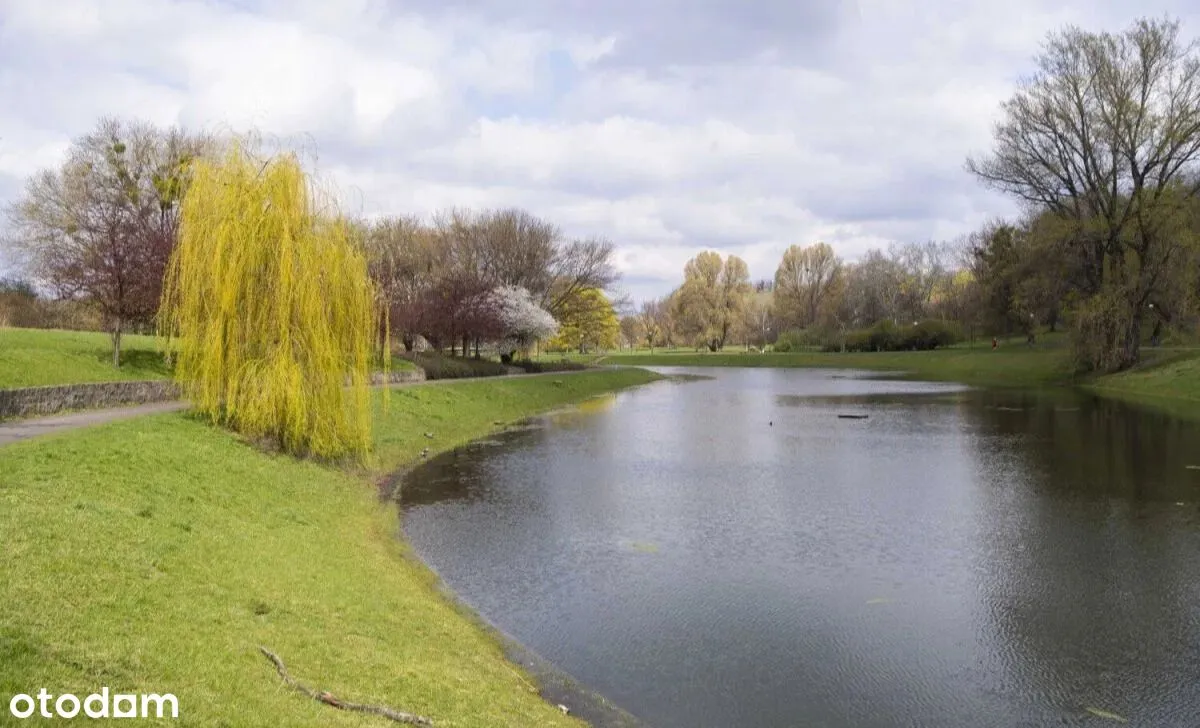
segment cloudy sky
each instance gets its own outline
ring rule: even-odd
[[[927,0],[411,0],[0,0],[0,205],[13,199],[30,173],[59,162],[69,142],[107,114],[216,130],[256,128],[268,136],[318,151],[317,168],[341,189],[350,210],[366,214],[431,212],[449,206],[520,206],[555,221],[571,236],[604,235],[618,243],[625,290],[638,299],[665,293],[677,283],[685,260],[705,248],[743,256],[755,278],[771,277],[784,247],[825,240],[848,259],[888,242],[952,238],[990,217],[1012,213],[1012,204],[983,189],[961,169],[967,153],[986,151],[1000,101],[1009,95],[1048,31],[1072,22],[1090,29],[1121,30],[1139,14],[1170,15],[1183,19],[1185,37],[1200,35],[1200,9],[1190,0],[1156,0],[1140,6],[1127,0]]]

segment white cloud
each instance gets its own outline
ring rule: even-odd
[[[1138,15],[1182,15],[1185,35],[1200,35],[1200,13],[1186,0],[1165,0],[1135,9],[1115,0],[896,3],[889,0],[765,0],[759,3],[614,0],[593,6],[538,0],[515,4],[498,0],[343,0],[3,0],[0,7],[0,203],[12,201],[28,174],[58,161],[71,139],[90,130],[102,114],[220,129],[255,127],[265,135],[317,149],[322,173],[337,184],[348,207],[366,214],[431,212],[449,206],[522,206],[556,221],[571,235],[608,235],[620,245],[618,261],[636,297],[665,293],[679,277],[684,261],[706,246],[743,256],[756,278],[770,277],[785,245],[825,240],[850,259],[895,239],[950,238],[1014,207],[983,189],[961,169],[966,154],[986,150],[999,102],[1007,97],[1048,31],[1071,21],[1095,29],[1120,29]]]

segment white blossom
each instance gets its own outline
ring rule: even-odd
[[[490,291],[491,303],[496,309],[505,332],[501,345],[502,350],[512,351],[529,346],[535,342],[553,336],[557,331],[558,323],[550,313],[539,306],[527,289],[519,286],[500,286]]]

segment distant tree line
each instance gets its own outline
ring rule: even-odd
[[[968,160],[966,169],[985,183],[1020,200],[1023,211],[1017,220],[996,220],[955,241],[893,245],[887,250],[870,250],[857,262],[842,261],[825,243],[787,248],[772,280],[751,286],[741,260],[707,251],[686,264],[683,284],[664,299],[644,303],[639,313],[621,324],[627,340],[650,346],[689,346],[718,350],[731,343],[784,349],[804,345],[835,349],[925,348],[979,335],[1034,337],[1039,329],[1068,331],[1079,369],[1110,372],[1134,365],[1144,342],[1158,343],[1168,336],[1195,337],[1200,316],[1200,45],[1181,41],[1176,20],[1141,20],[1121,33],[1091,33],[1072,27],[1049,35],[1034,72],[1003,105],[992,153]]]
[[[376,298],[376,352],[392,347],[410,351],[418,345],[452,354],[479,356],[485,346],[505,360],[544,341],[552,349],[602,350],[618,345],[618,325],[613,302],[603,291],[617,282],[613,242],[602,238],[568,239],[555,224],[520,209],[484,210],[449,209],[428,219],[402,216],[347,220],[352,238],[366,256]],[[26,277],[0,280],[0,325],[107,330],[112,336],[114,365],[119,365],[123,332],[151,333],[160,309],[166,265],[178,243],[181,210],[199,160],[219,158],[230,140],[127,120],[106,118],[90,133],[74,140],[61,166],[39,172],[28,180],[23,195],[8,208],[9,228],[2,242],[25,265]]]
[[[685,265],[683,284],[663,299],[644,302],[637,313],[626,316],[621,323],[626,342],[650,347],[681,346],[718,351],[730,345],[761,347],[773,344],[778,351],[800,346],[839,348],[852,332],[885,322],[895,328],[932,319],[949,324],[969,321],[975,313],[976,286],[968,271],[955,262],[968,256],[965,240],[956,245],[931,243],[894,245],[887,251],[869,250],[858,263],[843,261],[826,242],[786,248],[772,280],[750,281],[745,262],[733,254],[724,258],[712,250],[699,254]]]
[[[619,279],[613,262],[614,244],[605,238],[567,239],[556,225],[521,209],[471,211],[455,209],[436,214],[429,224],[416,217],[387,217],[361,224],[361,233],[386,318],[380,320],[380,336],[390,330],[409,352],[422,340],[435,349],[478,356],[483,344],[496,344],[503,359],[510,360],[515,352],[562,333],[554,342],[561,348],[584,348],[590,343],[607,345],[611,336],[592,342],[606,314],[617,326],[611,303],[602,291]]]

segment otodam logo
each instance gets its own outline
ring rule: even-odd
[[[9,714],[19,719],[40,718],[55,718],[72,719],[77,717],[93,719],[126,718],[178,718],[179,707],[177,698],[172,694],[110,694],[109,687],[102,687],[100,691],[81,698],[69,693],[55,695],[42,688],[35,694],[15,694],[8,703]]]

